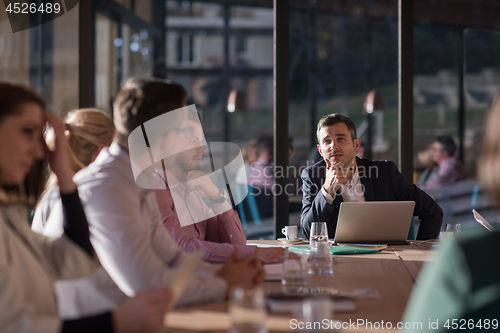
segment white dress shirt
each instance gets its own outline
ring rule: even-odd
[[[74,180],[77,185],[89,224],[91,242],[102,265],[117,285],[125,294],[132,296],[143,290],[170,285],[175,275],[177,265],[185,258],[186,254],[175,244],[166,228],[162,224],[154,192],[138,187],[134,181],[131,164],[128,154],[118,144],[114,143],[108,148],[104,148],[95,161],[75,175]],[[225,297],[227,285],[224,280],[214,275],[216,266],[203,263],[188,283],[178,304],[183,304],[220,301]]]
[[[340,191],[344,202],[365,202],[364,191],[364,187],[360,180],[357,165],[353,174],[351,184],[349,185],[341,185]],[[324,197],[329,204],[333,206],[334,199],[329,193],[328,194],[322,185],[321,190]]]

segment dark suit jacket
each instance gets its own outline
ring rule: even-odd
[[[415,201],[414,216],[418,216],[421,221],[417,236],[417,240],[438,238],[443,218],[443,211],[439,206],[430,196],[408,181],[398,170],[394,162],[388,161],[373,161],[356,157],[356,161],[360,180],[365,189],[365,201]],[[303,170],[301,177],[303,182],[303,195],[301,215],[301,224],[305,236],[309,238],[311,222],[327,222],[329,237],[334,239],[340,205],[343,200],[339,191],[335,197],[332,205],[328,204],[321,192],[321,188],[324,183],[326,171],[326,164],[323,160]]]

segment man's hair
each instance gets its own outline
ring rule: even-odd
[[[178,109],[182,107],[186,98],[186,90],[180,85],[167,80],[144,78],[133,78],[126,81],[116,96],[113,105],[113,116],[116,129],[115,136],[115,140],[123,147],[128,147],[128,136],[135,128],[156,117],[167,112]]]
[[[450,157],[453,157],[455,153],[456,149],[456,145],[453,139],[449,136],[440,136],[435,139],[435,142],[439,143],[442,149],[443,150],[447,152]]]
[[[333,113],[325,116],[320,119],[317,126],[317,135],[318,143],[320,143],[320,139],[319,136],[320,130],[324,127],[332,126],[339,123],[344,123],[347,127],[353,141],[357,138],[356,128],[354,123],[351,119],[347,117],[337,113]]]

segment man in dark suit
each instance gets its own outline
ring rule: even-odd
[[[304,233],[308,237],[310,233],[310,226],[312,222],[327,222],[329,237],[334,239],[340,205],[344,201],[415,201],[414,216],[419,216],[421,221],[417,236],[417,240],[438,238],[443,216],[442,208],[428,195],[406,179],[398,170],[394,162],[388,161],[372,161],[354,156],[361,143],[357,137],[354,123],[347,117],[337,114],[330,114],[320,120],[317,128],[318,148],[323,160],[305,169],[301,176],[303,183],[303,195],[301,217],[301,223]]]

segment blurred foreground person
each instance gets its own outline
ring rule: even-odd
[[[126,295],[132,296],[145,289],[170,285],[187,255],[173,240],[161,221],[161,216],[156,200],[155,194],[150,187],[139,187],[133,173],[141,166],[131,162],[131,156],[138,154],[145,157],[144,163],[153,168],[152,159],[154,154],[144,141],[146,132],[152,146],[154,142],[149,131],[151,126],[163,128],[164,124],[155,117],[172,115],[171,111],[184,107],[185,91],[180,85],[161,80],[149,79],[128,79],[117,95],[113,105],[115,132],[114,140],[109,148],[105,147],[97,157],[95,161],[74,176],[89,223],[91,240],[96,253],[102,265],[113,280]],[[202,263],[188,281],[178,304],[188,304],[219,301],[226,297],[230,288],[236,286],[250,288],[262,282],[265,274],[261,262],[252,256],[241,259],[236,251],[223,267]],[[170,137],[183,137],[190,132],[178,128],[166,134]],[[129,136],[133,138],[138,134],[143,141],[129,147]],[[168,149],[176,149],[176,145],[168,145]]]
[[[7,332],[119,332],[130,331],[141,332],[155,330],[161,325],[172,294],[165,288],[141,293],[123,303],[114,311],[79,319],[62,321],[58,317],[55,286],[55,280],[82,278],[90,275],[99,267],[90,241],[87,222],[72,179],[72,173],[68,163],[67,150],[64,134],[64,124],[54,115],[44,112],[44,102],[30,91],[21,87],[0,83],[0,169],[0,332]],[[67,222],[64,226],[64,235],[58,238],[48,238],[30,231],[27,219],[27,207],[35,204],[42,189],[46,158],[57,177]],[[46,121],[52,127],[56,136],[54,148],[47,151],[41,135]]]
[[[416,171],[421,171],[417,180],[415,184],[418,186],[423,185],[437,170],[437,164],[433,161],[431,152],[429,147],[426,149],[422,150],[417,153],[417,158],[419,166]]]
[[[124,301],[127,297],[117,286],[102,267],[96,273],[85,279],[58,281],[56,287],[58,298],[59,314],[63,319],[87,316],[98,312],[111,310]],[[69,148],[69,164],[73,175],[94,161],[102,148],[110,145],[114,135],[114,125],[111,118],[97,109],[82,109],[69,112],[65,120],[65,135]],[[32,230],[49,237],[60,237],[64,232],[63,227],[65,220],[57,177],[52,172],[45,190],[35,210],[32,225]],[[55,145],[55,137],[50,129],[47,133],[47,143],[49,147]]]
[[[434,261],[425,265],[415,286],[408,304],[403,322],[422,322],[424,330],[428,327],[429,323],[436,323],[432,328],[432,332],[446,332],[464,328],[469,331],[498,330],[500,323],[500,232],[488,232],[485,228],[474,233],[451,241],[437,257]],[[478,165],[478,174],[483,188],[488,191],[497,204],[500,204],[500,171],[498,167],[500,163],[500,134],[498,130],[500,123],[500,94],[497,94],[492,104],[486,123],[486,129]],[[416,327],[412,332],[420,332]]]

